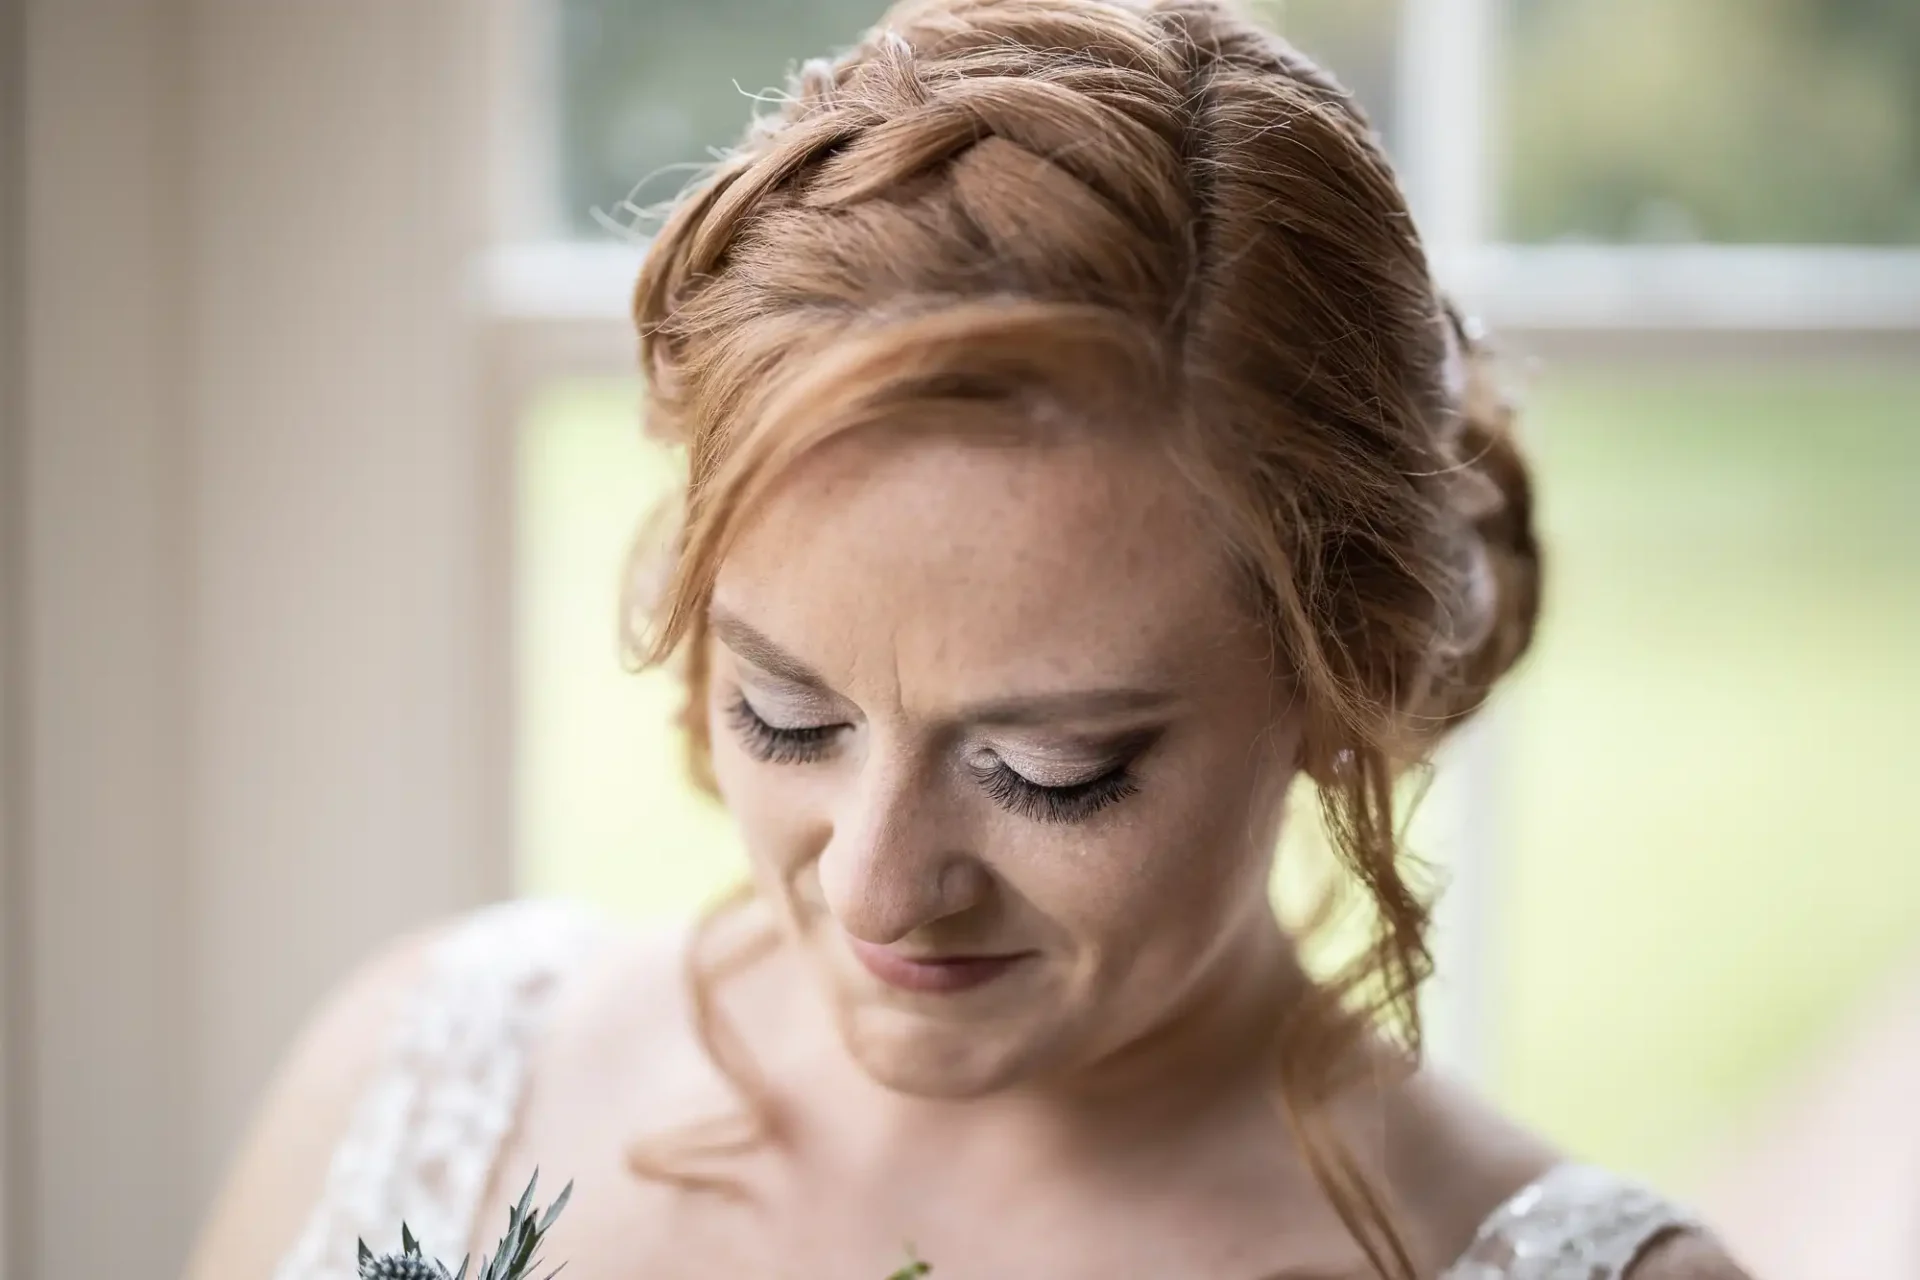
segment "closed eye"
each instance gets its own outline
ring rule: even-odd
[[[749,704],[744,695],[736,695],[729,709],[729,716],[732,726],[750,755],[765,763],[792,764],[810,763],[823,758],[831,749],[839,734],[850,726],[841,724],[783,727],[770,724]]]
[[[974,767],[972,772],[990,797],[1008,811],[1033,821],[1055,824],[1082,821],[1138,793],[1139,785],[1130,772],[1130,763],[1124,763],[1093,779],[1065,786],[1047,786],[1032,781],[1002,762]]]
[[[1057,825],[1082,821],[1139,793],[1139,784],[1131,771],[1137,750],[1128,759],[1095,777],[1069,785],[1045,785],[1032,781],[999,759],[970,766],[970,772],[992,800],[1010,813],[1033,821]],[[800,726],[775,726],[757,712],[742,693],[734,696],[727,715],[735,732],[750,755],[761,762],[776,764],[808,764],[826,758],[841,734],[852,726],[842,723]]]

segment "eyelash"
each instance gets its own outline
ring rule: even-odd
[[[1010,812],[1033,821],[1051,824],[1062,824],[1083,821],[1137,793],[1140,788],[1124,764],[1099,777],[1069,786],[1051,787],[1035,783],[1001,763],[989,768],[976,768],[971,771],[992,799]]]
[[[1138,793],[1138,784],[1124,764],[1094,779],[1064,787],[1050,787],[1034,783],[1003,763],[970,769],[989,797],[1009,812],[1039,823],[1063,824],[1081,821]],[[780,728],[767,723],[742,696],[735,696],[729,716],[750,755],[766,764],[810,764],[823,758],[844,725]]]
[[[749,754],[764,763],[787,764],[811,763],[821,758],[843,726],[831,725],[796,728],[779,728],[769,724],[753,709],[743,696],[736,695],[729,715]]]

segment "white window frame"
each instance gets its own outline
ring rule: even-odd
[[[1540,246],[1492,242],[1495,178],[1499,0],[1404,0],[1399,76],[1402,172],[1442,284],[1517,352],[1569,361],[1612,358],[1806,357],[1849,353],[1920,362],[1920,249],[1766,245]],[[491,438],[508,450],[539,390],[563,379],[631,376],[635,370],[628,296],[644,247],[541,239],[529,228],[558,225],[525,206],[527,190],[553,191],[551,159],[525,121],[549,120],[554,96],[538,79],[538,56],[520,60],[518,110],[502,103],[501,119],[521,122],[497,139],[504,185],[496,246],[480,263],[476,290],[488,330],[486,402]],[[1435,1056],[1468,1078],[1484,1080],[1499,1033],[1489,993],[1502,842],[1504,722],[1497,707],[1451,748],[1441,770],[1452,799],[1441,806],[1450,881],[1436,930]],[[522,37],[519,49],[550,50],[551,31],[525,25],[542,0],[494,0]],[[488,883],[510,883],[511,868],[493,868]]]

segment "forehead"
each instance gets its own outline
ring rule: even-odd
[[[990,444],[947,435],[870,434],[839,439],[804,459],[747,521],[716,582],[715,605],[750,624],[840,687],[887,685],[900,697],[934,702],[1000,695],[1015,687],[1132,679],[1181,680],[1217,661],[1221,647],[1248,633],[1222,543],[1205,522],[1193,493],[1164,455],[1144,445],[1076,439]]]

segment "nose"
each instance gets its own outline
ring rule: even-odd
[[[982,901],[991,880],[979,858],[966,851],[965,824],[941,780],[905,766],[873,767],[844,810],[835,816],[834,829],[819,859],[820,888],[827,909],[851,936],[876,945],[889,945],[938,920],[965,911]]]

